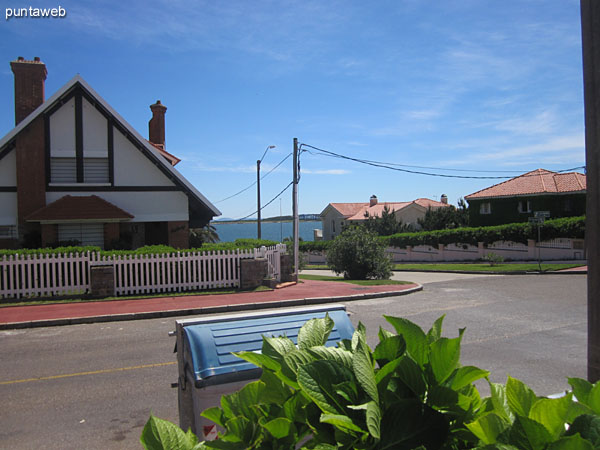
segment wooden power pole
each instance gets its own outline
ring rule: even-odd
[[[585,235],[588,270],[587,282],[588,292],[588,380],[592,382],[600,380],[600,239],[598,231],[600,222],[600,104],[600,3],[596,0],[581,0],[581,13],[582,35],[584,91],[585,115],[585,130],[587,195],[586,212],[586,231]]]
[[[292,195],[293,215],[293,243],[294,273],[297,280],[299,272],[299,224],[298,201],[298,142],[297,138],[293,138],[293,191]]]

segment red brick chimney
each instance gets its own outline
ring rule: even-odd
[[[370,198],[370,207],[377,205],[378,201],[378,199],[376,195],[372,195]]]
[[[149,141],[165,150],[165,115],[167,108],[163,105],[159,99],[155,104],[151,105],[150,106],[153,116],[149,122]]]
[[[14,75],[15,97],[15,125],[17,125],[33,111],[45,101],[45,81],[47,74],[45,63],[41,62],[39,57],[35,57],[33,61],[28,61],[20,56],[17,60],[10,63]]]

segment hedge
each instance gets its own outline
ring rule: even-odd
[[[215,251],[230,251],[239,249],[244,250],[258,248],[262,246],[273,246],[279,243],[275,241],[252,239],[237,239],[237,241],[212,244],[204,244],[200,248],[192,249],[178,249],[164,245],[154,245],[141,247],[135,250],[102,250],[96,246],[75,246],[51,248],[29,249],[7,250],[0,249],[0,255],[28,254],[32,255],[39,254],[45,255],[56,254],[77,254],[89,252],[99,252],[102,256],[117,255],[135,255],[158,254],[166,254],[180,252],[189,252],[198,251],[202,252]]]
[[[409,246],[427,245],[436,246],[440,244],[466,244],[477,245],[479,241],[487,245],[500,241],[511,241],[526,244],[528,239],[538,240],[538,234],[537,225],[528,223],[514,223],[504,225],[485,227],[468,227],[444,230],[425,231],[408,233],[401,233],[389,236],[378,237],[389,247],[405,248]],[[570,238],[583,239],[585,235],[585,216],[562,218],[545,221],[540,228],[541,240],[547,240],[558,238]],[[317,241],[315,242],[300,242],[299,250],[305,252],[316,251],[326,251],[332,241]]]

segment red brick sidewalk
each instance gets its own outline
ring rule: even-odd
[[[35,326],[48,326],[101,321],[124,320],[232,311],[250,309],[355,300],[374,297],[405,294],[423,288],[418,284],[402,285],[361,286],[348,283],[305,280],[298,284],[271,291],[208,295],[196,295],[108,301],[27,306],[17,306],[0,308],[0,328],[21,328]]]

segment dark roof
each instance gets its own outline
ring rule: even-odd
[[[75,196],[67,195],[34,212],[26,217],[26,221],[39,222],[87,221],[121,221],[133,219],[134,216],[111,203],[95,195],[87,196]]]

